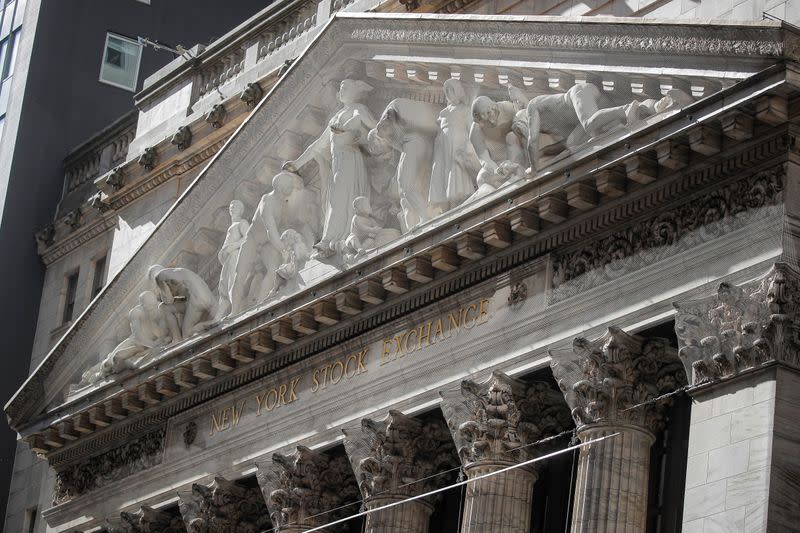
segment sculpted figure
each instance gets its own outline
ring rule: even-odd
[[[624,113],[626,122],[629,127],[634,127],[646,118],[675,109],[681,108],[689,105],[695,101],[691,96],[682,90],[673,88],[667,91],[665,95],[660,99],[647,99],[643,101],[634,101],[624,106],[602,110],[599,112],[617,113],[621,112]]]
[[[174,341],[180,341],[183,337],[178,325],[178,321],[173,311],[169,306],[159,302],[155,294],[151,291],[143,291],[139,297],[139,304],[130,311],[129,316],[131,335],[120,343],[104,360],[101,365],[100,374],[92,377],[97,378],[134,367],[133,359],[146,356],[153,350],[166,345]]]
[[[469,132],[471,124],[470,112],[464,89],[460,81],[453,79],[449,79],[444,82],[444,90],[448,105],[439,114],[437,122],[439,129],[434,145],[434,153],[429,194],[429,201],[434,211],[438,214],[445,212],[463,203],[476,189],[475,181],[481,165],[470,139]]]
[[[282,262],[276,270],[276,283],[269,296],[281,293],[287,294],[299,288],[299,271],[303,267],[310,257],[309,251],[301,235],[293,229],[288,229],[283,232],[280,239],[283,246],[281,254]]]
[[[185,268],[166,268],[160,265],[152,265],[148,272],[148,278],[155,289],[154,291],[163,303],[175,310],[183,308],[183,317],[181,327],[181,333],[184,338],[201,331],[211,325],[214,321],[217,305],[216,299],[206,283],[199,275]]]
[[[245,240],[250,224],[242,218],[244,206],[240,200],[234,200],[228,205],[231,218],[231,224],[228,229],[225,240],[218,254],[218,258],[222,266],[218,288],[219,301],[217,312],[217,318],[225,317],[231,310],[230,293],[236,270],[236,264],[240,249]]]
[[[365,197],[358,197],[353,201],[354,215],[351,224],[351,231],[346,241],[344,251],[344,257],[347,262],[351,262],[363,256],[369,250],[380,246],[400,237],[400,232],[395,229],[383,227],[377,219],[373,216],[369,200]]]
[[[370,202],[373,216],[383,223],[387,227],[403,227],[405,223],[402,210],[400,206],[400,199],[396,171],[399,163],[400,153],[391,145],[377,134],[377,130],[372,129],[368,135],[368,149],[370,156],[367,161],[371,188]]]
[[[329,121],[328,128],[296,160],[284,162],[283,169],[296,173],[314,158],[320,167],[323,216],[324,221],[321,240],[314,245],[314,257],[328,257],[335,254],[342,246],[349,232],[349,225],[352,214],[352,201],[355,197],[368,195],[370,189],[362,148],[366,144],[368,131],[377,125],[370,111],[359,100],[373,88],[368,84],[358,80],[346,79],[341,82],[338,97],[343,106]]]
[[[375,128],[376,134],[401,154],[398,162],[397,173],[397,180],[401,206],[404,212],[404,230],[408,231],[415,226],[432,218],[427,199],[430,187],[433,150],[432,146],[438,127],[436,120],[436,108],[427,103],[403,98],[398,98],[389,103]]]
[[[280,238],[281,228],[285,226],[285,222],[288,217],[287,212],[288,201],[295,188],[295,175],[282,171],[274,177],[272,183],[273,189],[270,193],[263,195],[254,213],[252,222],[246,232],[244,240],[240,248],[230,292],[231,314],[236,314],[248,306],[266,299],[275,286],[277,269],[281,263],[284,246]]]
[[[525,159],[523,146],[513,128],[517,110],[513,102],[509,101],[496,102],[485,96],[479,96],[473,101],[472,112],[473,123],[470,130],[470,139],[481,165],[476,181],[479,188],[492,190],[496,189],[508,181],[507,173],[498,172],[500,165],[507,161],[512,164],[525,165]]]

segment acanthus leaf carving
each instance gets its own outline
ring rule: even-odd
[[[446,425],[440,421],[434,420],[423,421],[392,410],[382,422],[363,418],[361,428],[345,429],[345,445],[363,497],[369,499],[384,495],[401,496],[417,495],[445,485],[455,475],[433,475],[454,468],[458,462]]]
[[[186,530],[180,517],[176,515],[146,506],[142,506],[136,513],[121,512],[121,516],[122,520],[121,529],[128,533],[184,533]]]
[[[259,532],[271,527],[267,510],[260,492],[257,488],[250,488],[221,477],[215,477],[211,485],[193,484],[191,492],[180,495],[179,508],[188,533],[196,533]]]
[[[356,507],[345,507],[345,505],[358,500],[358,488],[349,463],[345,457],[316,452],[299,445],[293,455],[274,454],[272,465],[259,465],[257,477],[274,526],[279,531],[301,531],[326,524],[358,511]],[[328,531],[348,531],[347,523],[332,527]]]
[[[53,505],[61,504],[111,483],[152,467],[160,463],[163,454],[165,431],[162,429],[131,441],[117,448],[63,469],[56,471],[56,481]]]
[[[664,338],[646,338],[629,334],[619,328],[612,326],[600,337],[594,340],[576,338],[573,343],[573,356],[553,356],[551,367],[578,428],[593,424],[623,424],[641,427],[653,432],[657,431],[663,424],[664,407],[669,404],[670,399],[656,401],[660,396],[678,389],[686,384],[685,373],[675,352]]]
[[[693,384],[717,380],[763,364],[770,361],[776,361],[800,368],[800,323],[798,319],[800,275],[794,268],[785,263],[776,263],[768,273],[757,279],[739,286],[724,282],[720,284],[715,296],[693,301],[673,304],[677,312],[675,328],[680,347],[679,353]]]
[[[463,381],[460,389],[441,393],[443,400],[442,407],[463,465],[468,466],[484,462],[502,462],[519,463],[541,455],[547,447],[529,445],[543,438],[556,434],[570,427],[569,412],[560,393],[546,382],[536,382],[529,385],[496,370],[486,381],[480,383],[469,380]]]

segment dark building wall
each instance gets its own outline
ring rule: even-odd
[[[22,27],[23,39],[33,39],[24,94],[12,94],[12,99],[22,103],[12,159],[0,167],[10,169],[7,175],[0,174],[0,180],[8,180],[0,227],[0,293],[5,301],[0,327],[0,336],[4,341],[0,372],[0,389],[5,402],[21,384],[28,373],[44,273],[44,268],[36,252],[34,233],[51,221],[61,194],[63,181],[63,159],[69,151],[133,108],[133,93],[98,81],[106,33],[110,31],[134,38],[144,36],[170,45],[208,43],[268,5],[264,0],[239,0],[223,3],[212,0],[152,0],[150,5],[134,0],[36,0],[30,0]],[[15,434],[3,423],[0,432],[0,509],[5,509],[14,458]],[[145,48],[138,77],[138,89],[144,79],[173,58],[171,53]],[[20,55],[16,70],[24,75],[26,57]],[[14,132],[6,130],[3,143],[13,142]]]

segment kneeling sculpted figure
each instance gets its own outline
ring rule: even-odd
[[[176,314],[182,308],[183,316],[181,327],[181,333],[184,339],[206,328],[213,323],[217,307],[216,299],[206,283],[199,275],[185,268],[166,268],[160,265],[152,265],[148,272],[148,278],[153,286],[155,292],[164,304],[173,308]],[[184,301],[176,301],[176,297]]]
[[[504,169],[511,168],[515,165],[525,165],[525,159],[523,146],[514,130],[514,123],[517,110],[514,104],[510,101],[504,101],[496,102],[485,96],[479,96],[474,101],[472,107],[473,123],[470,130],[470,140],[481,165],[477,178],[477,188],[494,190],[509,181],[509,176],[516,176]],[[510,163],[503,166],[505,162]]]

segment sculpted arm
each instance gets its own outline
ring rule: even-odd
[[[470,129],[470,140],[481,163],[489,172],[496,172],[497,167],[497,163],[493,161],[486,145],[481,127],[477,124],[473,123]]]
[[[284,162],[283,169],[288,171],[297,173],[298,170],[313,159],[318,160],[327,158],[330,149],[331,137],[331,131],[327,126],[318,138],[309,145],[306,149],[297,159]]]

